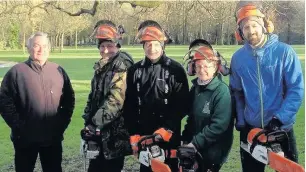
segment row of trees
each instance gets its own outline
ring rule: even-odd
[[[196,38],[203,38],[215,44],[224,45],[237,44],[234,35],[235,30],[237,27],[234,15],[236,10],[237,1],[202,1],[198,0],[190,1],[136,1],[123,1],[119,0],[107,1],[45,1],[37,0],[29,1],[12,0],[0,2],[0,35],[0,49],[8,48],[17,49],[15,48],[25,47],[26,39],[29,35],[36,31],[43,31],[50,35],[53,48],[60,48],[60,51],[64,45],[77,46],[81,44],[94,44],[95,40],[91,37],[95,23],[102,19],[108,19],[114,22],[118,25],[122,24],[127,32],[124,36],[124,44],[133,44],[138,25],[143,21],[147,19],[155,20],[161,24],[165,30],[169,32],[176,44],[187,44],[192,40]],[[275,26],[275,33],[280,34],[280,39],[290,44],[304,44],[305,34],[305,1],[263,1],[264,11],[273,22]]]

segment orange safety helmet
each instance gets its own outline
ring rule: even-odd
[[[244,40],[242,31],[239,25],[240,25],[241,21],[246,18],[251,16],[255,16],[263,18],[264,24],[264,26],[263,26],[267,34],[268,33],[272,33],[274,30],[274,26],[272,22],[268,19],[265,16],[259,9],[256,4],[255,4],[251,2],[249,3],[243,4],[243,6],[239,7],[236,13],[236,19],[238,27],[235,33],[235,37],[238,42],[240,42],[243,40]],[[240,5],[239,3],[238,6]]]
[[[93,37],[94,36],[97,40],[98,38],[98,48],[99,48],[101,43],[106,40],[112,41],[118,45],[116,46],[120,48],[121,46],[119,42],[120,35],[117,31],[117,29],[116,25],[112,22],[108,20],[101,20],[97,22],[94,28],[94,29],[93,33],[91,37]]]
[[[115,28],[111,26],[106,24],[101,24],[103,25],[99,25],[96,29],[95,36],[95,38],[100,39],[107,40],[111,40],[113,41],[118,39],[119,37],[118,33],[117,32],[116,28]]]
[[[218,56],[219,56],[215,50],[208,46],[204,45],[199,45],[201,46],[196,46],[191,48],[187,54],[190,54],[187,56],[191,56],[189,58],[190,61],[188,62],[186,70],[188,75],[190,76],[194,76],[196,74],[195,67],[195,61],[200,60],[211,60],[216,62],[219,70],[221,62],[221,61]]]
[[[158,41],[162,43],[169,43],[170,40],[168,36],[157,22],[152,20],[147,20],[143,22],[142,22],[138,28],[138,32],[135,38],[135,39],[138,43],[142,43],[146,41]]]
[[[200,60],[206,60],[204,59],[209,60],[217,61],[219,60],[217,56],[216,58],[216,54],[213,49],[210,48],[206,46],[201,46],[194,49],[195,52],[193,57],[193,61]]]
[[[218,51],[213,48],[209,42],[203,39],[196,39],[190,43],[189,50],[183,58],[183,66],[188,61],[186,68],[187,74],[190,76],[194,76],[196,72],[195,71],[195,61],[204,59],[216,61],[218,66],[218,72],[219,72],[224,76],[228,75],[230,72],[230,70],[225,59]]]
[[[156,27],[152,26],[149,26],[144,28],[139,31],[136,37],[138,40],[138,42],[150,41],[154,41],[165,42],[167,41],[167,39],[163,31]]]

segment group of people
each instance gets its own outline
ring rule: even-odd
[[[180,146],[191,147],[202,156],[197,172],[218,172],[227,159],[233,142],[233,127],[240,132],[240,141],[245,143],[248,132],[254,128],[262,128],[271,130],[284,129],[290,140],[283,144],[284,156],[298,163],[298,156],[293,128],[299,108],[303,100],[304,87],[300,61],[292,47],[279,41],[277,35],[273,34],[273,25],[260,10],[257,4],[250,3],[245,4],[239,2],[236,15],[238,28],[236,34],[238,40],[244,40],[244,45],[232,55],[229,87],[222,79],[222,75],[228,75],[229,71],[224,64],[224,58],[204,39],[197,39],[190,43],[189,50],[184,59],[188,63],[186,69],[179,63],[166,55],[165,45],[171,41],[160,25],[156,21],[146,20],[139,25],[136,39],[143,47],[145,58],[136,63],[129,54],[121,50],[120,35],[115,24],[108,20],[101,20],[95,26],[94,33],[101,58],[93,65],[94,73],[91,83],[91,87],[83,117],[85,126],[81,131],[81,137],[88,137],[93,135],[98,138],[100,153],[95,159],[90,160],[88,172],[119,172],[123,169],[125,156],[132,154],[137,155],[139,150],[136,140],[145,135],[155,135],[155,141],[160,142],[160,146],[165,150],[176,149]],[[17,172],[32,172],[39,153],[43,172],[61,172],[63,134],[70,122],[75,104],[75,96],[69,77],[62,67],[49,61],[50,43],[45,33],[37,32],[28,39],[27,47],[30,55],[29,59],[12,67],[3,78],[0,94],[0,104],[2,117],[11,129],[11,137],[15,151],[15,168]],[[240,152],[243,172],[264,171],[265,165],[255,159],[242,148]],[[166,157],[165,162],[173,172],[178,171],[178,160]],[[181,120],[188,115],[186,124],[181,135]],[[187,75],[195,77],[189,90]],[[149,167],[141,165],[140,172],[152,171]]]

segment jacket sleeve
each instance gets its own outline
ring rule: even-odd
[[[192,95],[196,94],[194,92],[194,87],[192,87],[189,94],[189,100],[187,101],[188,107],[188,115],[186,123],[184,127],[184,129],[182,133],[182,141],[191,142],[193,134],[193,128],[194,124],[193,120],[194,121],[191,109],[192,108],[192,104],[193,100],[192,102],[194,96]]]
[[[88,96],[85,108],[84,109],[84,115],[83,113],[82,117],[84,120],[84,124],[85,126],[91,123],[90,119],[92,118],[90,117],[92,112],[91,105],[93,93],[92,91],[93,89],[93,85],[94,79],[92,79],[91,82],[91,89]]]
[[[127,86],[126,93],[126,98],[124,103],[123,114],[125,126],[126,126],[130,135],[140,134],[137,132],[139,131],[138,126],[137,119],[138,107],[136,87],[135,89],[133,84],[134,80],[134,75],[136,70],[135,70],[133,66],[128,70],[127,74],[127,78],[126,82]]]
[[[171,118],[166,119],[164,127],[169,129],[173,131],[176,131],[173,129],[177,128],[176,124],[179,122],[187,115],[188,111],[188,103],[184,100],[188,99],[189,93],[189,89],[187,77],[185,72],[183,68],[179,67],[177,71],[177,73],[175,73],[175,79],[172,87],[172,94],[170,99],[172,100],[170,111],[171,115],[169,117]]]
[[[233,97],[233,101],[235,101],[233,104],[237,105],[235,106],[236,110],[234,110],[236,113],[236,128],[240,128],[245,126],[244,112],[245,106],[245,99],[242,86],[241,81],[237,73],[237,71],[234,65],[234,60],[231,64],[231,72],[230,79],[229,83],[231,91]]]
[[[304,90],[304,84],[302,71],[300,62],[297,55],[294,50],[290,47],[289,51],[286,57],[285,56],[285,61],[283,69],[283,74],[284,82],[283,80],[284,88],[284,99],[280,108],[275,112],[275,116],[281,121],[284,126],[293,124],[295,122],[296,114],[300,107],[303,100]]]
[[[121,112],[125,98],[126,86],[126,71],[122,72],[116,72],[112,78],[109,88],[109,91],[106,98],[105,98],[104,102],[99,109],[95,114],[92,119],[93,124],[95,124],[98,128],[102,129],[119,116]]]
[[[62,67],[62,71],[64,82],[63,89],[63,93],[61,97],[60,104],[60,111],[63,123],[63,131],[67,128],[71,120],[72,115],[75,107],[75,94],[73,89],[71,83],[70,79],[64,69]]]
[[[2,81],[0,93],[0,101],[1,111],[2,115],[1,115],[10,128],[14,131],[18,131],[23,128],[24,123],[25,122],[20,119],[20,114],[18,113],[16,105],[17,103],[17,96],[18,96],[16,76],[16,72],[13,67],[12,69],[11,69],[7,72]]]
[[[213,101],[214,113],[212,114],[210,124],[204,127],[201,132],[200,132],[193,137],[192,142],[198,150],[199,149],[208,149],[210,146],[212,144],[218,140],[228,128],[231,122],[232,116],[231,103],[231,99],[230,95],[229,90],[225,91],[225,90],[219,92],[216,96]],[[224,87],[221,89],[229,89],[225,87]]]

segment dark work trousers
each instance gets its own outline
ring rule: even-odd
[[[266,165],[262,163],[253,158],[250,154],[241,148],[240,149],[241,160],[242,168],[243,172],[264,172],[265,166]],[[288,137],[288,141],[286,140],[280,145],[282,145],[282,149],[285,155],[285,157],[297,163],[298,163],[298,154],[296,144],[296,140],[293,129],[292,129],[287,132]],[[249,128],[245,130],[240,132],[240,141],[242,141],[246,142],[248,133],[251,129]]]
[[[218,164],[202,164],[200,165],[199,166],[199,167],[196,172],[208,172],[206,171],[210,170],[210,172],[219,172],[220,168],[221,170],[222,165]]]
[[[168,158],[170,159],[166,159],[165,162],[169,167],[171,170],[171,172],[178,172],[178,160],[175,158]],[[152,172],[151,167],[147,167],[147,166],[141,164],[140,167],[140,172]]]
[[[121,172],[122,168],[123,170],[124,162],[124,157],[115,158],[110,160],[106,160],[103,155],[100,154],[96,159],[94,159],[90,160],[89,166],[88,168],[88,172]]]
[[[33,172],[37,158],[38,154],[39,154],[40,159],[43,172],[62,172],[61,161],[62,163],[62,145],[61,141],[56,143],[51,144],[53,145],[45,146],[41,146],[37,144],[32,144],[29,146],[25,147],[21,147],[14,144],[15,152],[15,168],[16,172]]]

